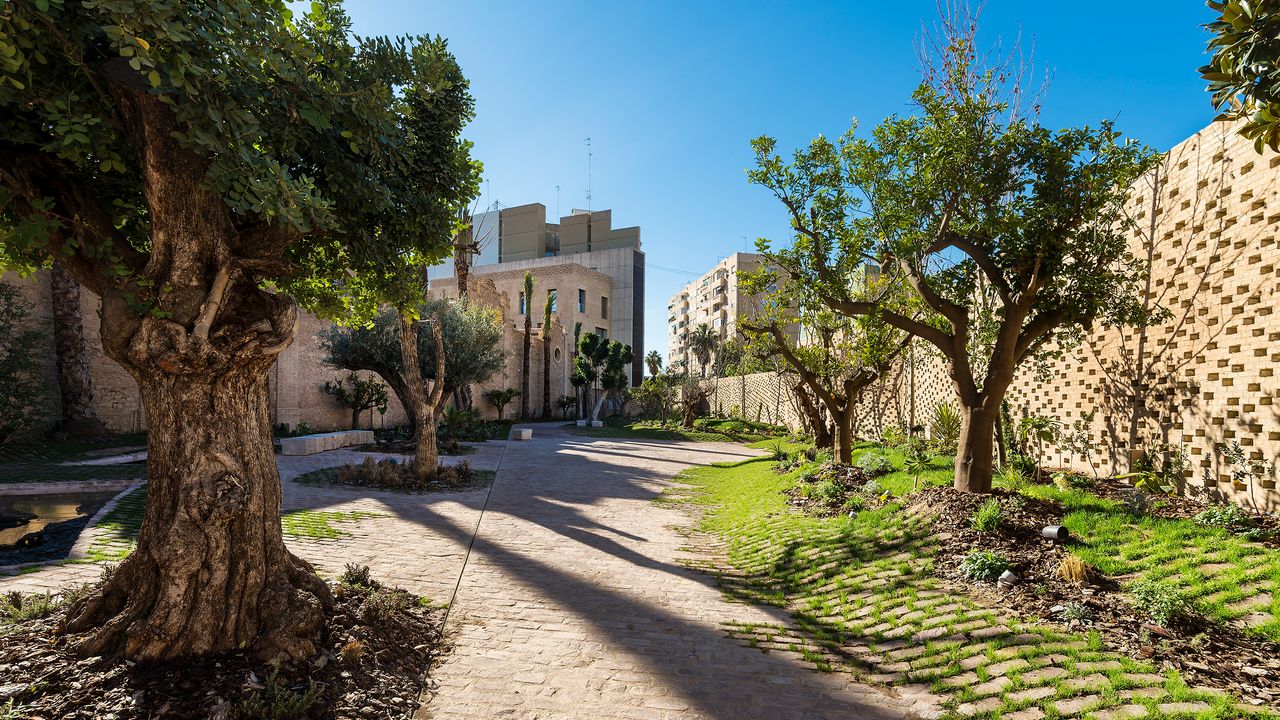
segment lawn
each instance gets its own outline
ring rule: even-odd
[[[722,577],[725,593],[735,599],[786,607],[819,650],[803,652],[818,669],[851,671],[877,683],[924,685],[945,698],[948,710],[955,716],[1053,718],[1089,712],[1101,718],[1141,712],[1156,718],[1192,715],[1205,718],[1245,717],[1253,714],[1276,717],[1266,710],[1240,705],[1223,692],[1191,687],[1178,674],[1106,649],[1099,634],[1016,618],[978,602],[933,574],[937,543],[931,541],[930,521],[906,512],[898,501],[850,516],[814,517],[788,506],[784,492],[804,469],[780,475],[771,459],[761,458],[735,464],[692,469],[681,476],[688,485],[665,497],[666,502],[694,503],[703,509],[702,528],[725,539],[732,571]],[[896,470],[878,480],[896,496],[910,492],[913,479],[901,470],[901,453],[888,452]],[[952,459],[939,457],[921,479],[921,485],[950,483]],[[1088,536],[1091,550],[1098,558],[1112,551],[1122,533],[1099,532]],[[777,643],[770,628],[727,630],[750,643]],[[1146,562],[1117,552],[1117,562]],[[860,446],[854,463],[874,446]],[[1216,541],[1231,539],[1210,533]]]
[[[567,426],[579,432],[596,437],[608,438],[708,442],[733,442],[754,443],[767,440],[787,437],[789,432],[779,427],[740,418],[698,418],[693,428],[684,428],[676,421],[664,425],[654,420],[635,420],[615,416],[605,419],[605,426],[596,428],[571,425]]]
[[[98,440],[86,441],[64,440],[33,441],[0,448],[0,484],[77,481],[103,479],[142,479],[146,477],[146,462],[110,465],[68,466],[61,463],[92,459],[112,454],[145,450],[148,441],[145,434],[110,435]]]

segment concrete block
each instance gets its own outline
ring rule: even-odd
[[[603,427],[604,425],[603,421],[596,420],[591,422],[591,427]]]
[[[531,428],[516,428],[512,430],[512,439],[519,441],[527,441],[532,439],[533,432]]]
[[[355,445],[368,444],[374,441],[373,432],[369,430],[354,430],[352,431],[340,431],[280,439],[281,454],[293,456],[313,454]]]

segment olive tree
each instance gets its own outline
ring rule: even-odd
[[[864,136],[853,128],[835,142],[820,136],[785,162],[768,136],[754,140],[757,165],[749,177],[772,192],[786,210],[795,238],[788,247],[761,240],[761,251],[794,282],[804,283],[831,310],[849,317],[868,316],[933,344],[943,357],[963,410],[954,486],[964,491],[987,492],[991,489],[994,434],[1000,406],[1019,366],[1051,341],[1070,342],[1096,321],[1130,323],[1141,310],[1137,297],[1145,267],[1128,252],[1121,206],[1133,181],[1153,164],[1154,152],[1122,136],[1108,121],[1098,126],[1050,130],[1022,111],[1020,75],[1002,60],[989,67],[973,42],[977,24],[963,18],[943,18],[944,35],[926,51],[924,80],[913,94],[915,113],[891,117]],[[849,281],[865,264],[873,264],[886,279],[885,288],[907,285],[926,315],[902,312],[894,294],[859,298]]]
[[[275,359],[294,339],[300,306],[322,317],[364,320],[383,303],[409,308],[420,295],[420,269],[447,256],[459,198],[468,192],[476,171],[458,134],[473,112],[466,82],[442,38],[356,38],[338,1],[312,2],[304,15],[282,0],[113,0],[107,1],[19,0],[0,7],[0,265],[27,273],[56,260],[71,278],[101,297],[101,338],[105,354],[128,371],[139,387],[149,426],[148,498],[136,548],[107,581],[69,608],[62,626],[76,652],[154,660],[240,649],[265,658],[302,659],[312,654],[332,598],[326,584],[284,545],[279,517],[281,488],[271,441],[266,378]]]

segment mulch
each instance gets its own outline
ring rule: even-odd
[[[942,545],[936,561],[937,572],[952,586],[1022,616],[1032,616],[1078,631],[1096,630],[1108,648],[1137,659],[1146,660],[1163,669],[1176,668],[1190,684],[1224,690],[1254,705],[1280,706],[1280,645],[1265,638],[1193,617],[1169,629],[1155,625],[1135,611],[1120,586],[1128,577],[1109,578],[1095,573],[1081,585],[1057,577],[1057,567],[1078,540],[1056,541],[1041,536],[1043,527],[1060,525],[1065,509],[1055,501],[1035,499],[998,489],[989,495],[976,495],[947,488],[929,488],[910,497],[909,511],[934,516],[935,539]],[[996,552],[1010,562],[1020,581],[1012,587],[990,583],[977,583],[962,576],[958,568],[964,557],[976,549]],[[1206,506],[1195,500],[1161,496],[1151,513],[1170,518],[1190,518]],[[1000,528],[993,532],[979,532],[971,527],[973,515],[983,503],[994,496],[1004,512]],[[1089,489],[1102,497],[1124,498],[1118,483],[1101,483]],[[1067,621],[1061,613],[1071,602],[1087,607],[1088,619]]]
[[[104,658],[76,658],[66,650],[64,639],[54,632],[62,610],[44,619],[21,622],[0,635],[0,709],[10,698],[27,720],[85,720],[112,717],[124,720],[148,718],[212,718],[230,720],[245,715],[246,705],[278,688],[299,694],[314,686],[314,701],[301,717],[317,720],[354,720],[358,718],[410,718],[415,713],[432,661],[446,649],[441,636],[442,610],[417,606],[412,595],[391,611],[371,615],[362,608],[380,593],[335,586],[335,604],[322,636],[322,651],[305,664],[274,667],[237,653],[183,661],[138,663]]]

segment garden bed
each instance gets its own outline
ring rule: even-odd
[[[950,488],[929,488],[909,498],[908,512],[933,518],[934,537],[939,546],[934,570],[953,585],[997,606],[1083,631],[1095,630],[1108,647],[1132,657],[1179,670],[1190,683],[1226,690],[1252,701],[1273,705],[1280,703],[1280,644],[1258,634],[1213,621],[1195,611],[1195,603],[1172,585],[1148,585],[1145,602],[1137,603],[1127,584],[1135,577],[1108,577],[1080,563],[1064,574],[1059,569],[1082,543],[1074,537],[1061,542],[1043,537],[1042,528],[1063,525],[1066,508],[1059,502],[1000,489],[987,496],[959,492]],[[991,553],[1003,559],[1018,577],[1014,585],[970,579],[964,572],[965,559],[976,553]],[[1164,504],[1165,518],[1188,519],[1205,509],[1201,503],[1177,501]],[[975,520],[985,504],[995,502],[1000,507],[998,527],[984,531],[975,528]],[[1149,614],[1152,607],[1158,614],[1164,607],[1171,614],[1158,625]]]
[[[54,632],[63,609],[42,596],[24,596],[24,610],[15,610],[12,598],[0,602],[2,642],[0,646],[0,716],[6,717],[4,703],[11,701],[14,717],[77,720],[103,718],[310,718],[314,720],[353,720],[357,718],[412,718],[433,660],[446,648],[441,640],[441,612],[424,599],[368,581],[363,584],[334,584],[335,603],[322,634],[321,652],[302,665],[283,664],[276,668],[236,652],[203,659],[135,664],[102,658],[81,659],[68,654],[65,639]],[[15,620],[14,614],[32,616]]]
[[[456,465],[441,467],[439,473],[421,486],[413,476],[409,464],[387,459],[376,461],[372,458],[366,458],[362,464],[324,468],[308,472],[293,481],[304,485],[378,489],[400,492],[463,491],[487,488],[497,475],[494,471],[473,469],[464,461]]]

